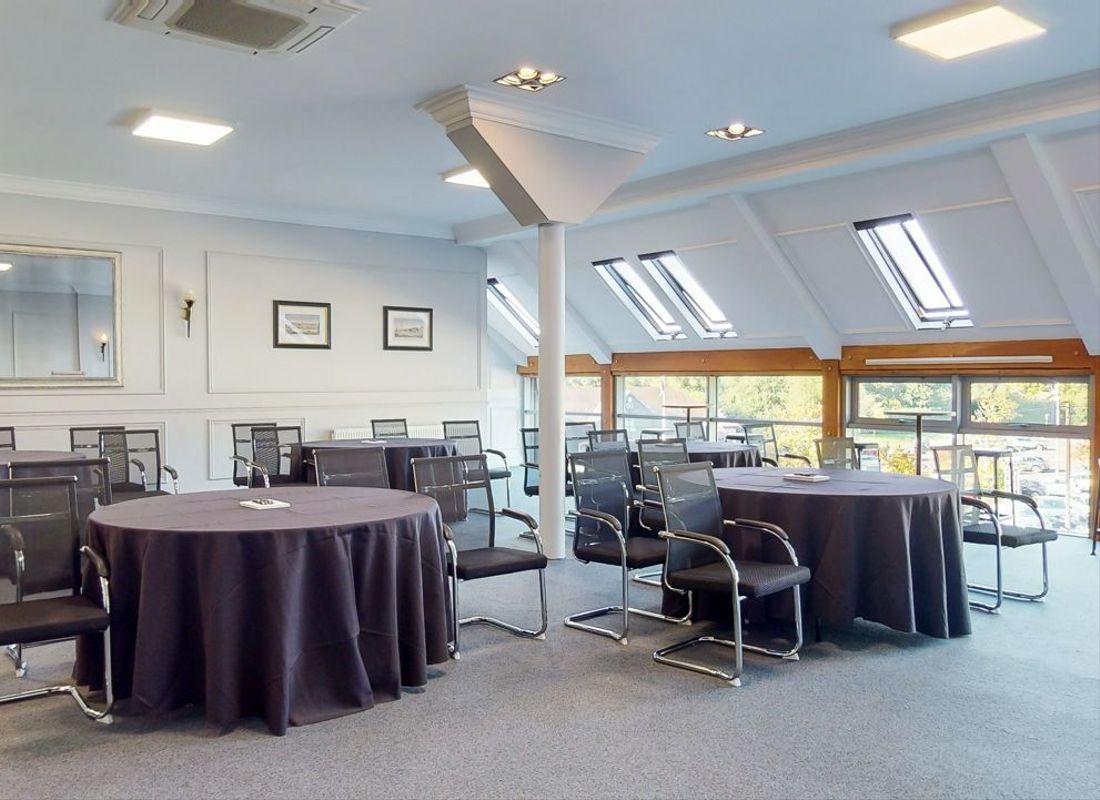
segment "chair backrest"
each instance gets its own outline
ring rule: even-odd
[[[745,434],[745,442],[757,448],[762,458],[768,458],[778,462],[778,447],[774,423],[742,423]]]
[[[474,492],[484,492],[488,525],[488,547],[495,547],[495,530],[496,518],[486,456],[482,454],[477,455],[422,458],[413,458],[412,463],[415,491],[433,497],[439,506],[443,521],[455,529],[458,524],[470,521],[471,504],[469,495]],[[459,526],[455,532],[461,538],[463,531]]]
[[[567,421],[564,426],[565,444],[565,450],[566,456],[583,451],[587,448],[589,441],[589,433],[596,430],[595,423],[590,421]]]
[[[605,513],[615,517],[621,525],[624,536],[628,535],[633,494],[628,457],[625,449],[614,450],[605,449],[573,454],[569,459],[575,507],[579,511],[583,509]],[[584,547],[596,541],[618,541],[608,527],[583,516],[577,518],[573,546],[574,552],[579,554]]]
[[[818,464],[822,468],[833,468],[854,470],[859,468],[859,459],[854,440],[847,437],[824,437],[815,440]]]
[[[644,439],[659,440],[663,439],[668,435],[674,433],[674,430],[659,428],[646,428],[641,430],[639,437],[639,440]]]
[[[682,530],[718,536],[722,534],[723,520],[721,505],[713,474],[713,466],[708,462],[694,462],[689,464],[666,465],[657,468],[657,481],[666,519],[666,530],[673,531]],[[671,571],[713,562],[719,557],[707,548],[674,540],[669,542],[667,569]]]
[[[706,440],[707,435],[704,423],[700,421],[692,421],[690,422],[676,422],[674,425],[677,438],[688,440]]]
[[[23,580],[24,594],[65,591],[78,595],[81,582],[79,549],[80,545],[80,530],[77,514],[77,478],[69,476],[0,480],[0,526],[11,525],[18,529],[24,541],[25,562]],[[6,567],[14,563],[8,550],[8,537],[0,537],[0,563]]]
[[[312,455],[317,486],[346,486],[390,489],[387,463],[383,446],[357,448],[319,448],[314,450]]]
[[[663,465],[684,464],[689,462],[689,457],[684,439],[650,440],[639,439],[637,443],[638,447],[638,459],[642,485],[656,489],[655,468]]]
[[[267,473],[269,478],[292,478],[301,474],[301,452],[302,434],[300,426],[253,426],[252,431],[252,440],[253,462],[262,467]]]
[[[401,438],[408,438],[408,428],[406,419],[402,418],[394,418],[390,419],[371,419],[372,434],[372,438],[378,439]]]
[[[16,450],[15,427],[0,427],[0,450]]]
[[[93,451],[100,455],[100,440],[99,433],[104,430],[113,431],[119,431],[124,430],[124,426],[116,425],[114,426],[86,426],[70,427],[70,451],[76,453],[82,453],[88,451]]]
[[[462,455],[475,455],[483,452],[483,445],[480,430],[479,420],[467,420],[465,421],[443,421],[442,425],[444,438],[455,442],[457,454]]]
[[[82,544],[87,542],[87,519],[96,508],[112,504],[111,484],[109,478],[109,460],[105,458],[88,458],[82,459],[39,461],[9,464],[9,477],[13,479],[29,479],[53,477],[73,477],[77,479],[76,494],[76,511]]]
[[[628,451],[630,445],[628,432],[624,429],[609,429],[605,430],[595,430],[587,432],[589,451],[605,450],[620,451]]]
[[[161,453],[158,429],[101,429],[99,433],[100,442],[99,449],[101,456],[109,460],[109,477],[113,492],[125,492],[144,491],[150,488],[161,489]]]
[[[935,470],[938,478],[955,483],[963,494],[976,495],[980,493],[981,488],[977,470],[977,463],[972,446],[968,445],[932,446]]]
[[[858,457],[858,469],[866,471],[881,471],[881,449],[878,443],[872,442],[862,443],[858,441],[855,445]]]

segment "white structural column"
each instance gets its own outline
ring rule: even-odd
[[[538,225],[538,318],[540,329],[538,371],[539,396],[539,522],[547,557],[560,558],[565,557],[565,446],[564,423],[565,350],[564,344],[565,294],[565,257],[564,224],[556,222],[545,222]]]

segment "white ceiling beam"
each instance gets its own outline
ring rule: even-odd
[[[724,218],[730,225],[732,236],[751,258],[770,266],[785,279],[793,297],[805,313],[799,319],[788,321],[799,328],[808,345],[820,359],[839,359],[841,355],[841,339],[834,326],[793,265],[778,245],[773,233],[769,231],[747,199],[739,195],[726,195],[714,198],[709,202],[722,212]]]
[[[1100,95],[1095,91],[1100,72],[1090,71],[1068,77],[1009,90],[848,129],[786,145],[626,183],[613,193],[595,212],[594,217],[693,197],[722,193],[827,168],[833,168],[908,151],[919,151],[952,142],[985,139],[1000,133],[1100,111]],[[452,230],[456,243],[477,245],[519,233],[523,229],[508,215],[498,215],[455,225]]]
[[[1100,355],[1100,251],[1089,232],[1083,211],[1047,156],[1042,144],[1029,135],[992,143],[991,150],[1013,198],[1079,333],[1091,355]]]
[[[612,360],[612,350],[602,338],[568,299],[568,285],[565,309],[566,330],[578,335],[585,347],[586,351],[599,364],[610,364]],[[492,249],[494,255],[500,255],[516,266],[524,280],[534,286],[538,286],[537,273],[537,265],[531,254],[520,242],[510,241],[495,244]]]

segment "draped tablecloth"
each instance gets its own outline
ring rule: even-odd
[[[101,508],[90,517],[89,542],[110,564],[114,688],[123,713],[161,713],[190,704],[204,704],[207,722],[224,729],[246,715],[263,717],[272,732],[348,714],[400,696],[400,687],[426,685],[428,665],[448,660],[450,605],[440,511],[434,499],[406,492],[367,488],[290,486],[150,498]],[[88,636],[78,643],[77,680],[97,686],[102,678],[101,644]],[[288,501],[289,509],[254,510],[239,506],[239,500],[266,496]]]
[[[385,455],[391,488],[414,492],[414,482],[411,463],[413,458],[443,457],[457,454],[455,442],[447,439],[419,438],[397,438],[380,440],[326,440],[306,442],[302,444],[302,459],[305,471],[304,481],[315,483],[312,461],[312,454],[315,449],[324,448],[343,448],[384,447]]]
[[[715,468],[732,468],[759,467],[762,463],[759,451],[755,446],[731,442],[716,442],[697,440],[688,440],[686,444],[689,460],[693,462],[710,461]],[[629,457],[632,469],[637,469],[638,462],[637,442],[632,442]]]
[[[717,469],[715,476],[725,519],[746,518],[777,524],[787,532],[800,562],[811,569],[812,581],[803,589],[804,619],[844,625],[859,617],[905,632],[919,632],[942,639],[971,633],[956,486],[934,479],[888,473],[833,469],[797,470],[829,475],[830,481],[805,483],[783,479],[789,468]],[[742,533],[725,535],[735,559],[782,561],[788,560],[780,544],[769,537]],[[791,593],[784,592],[765,601],[767,616],[792,618]],[[667,594],[665,607],[676,608],[676,595]]]

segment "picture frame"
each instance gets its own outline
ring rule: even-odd
[[[289,349],[331,349],[331,303],[273,300],[273,347]]]
[[[433,309],[397,306],[383,306],[383,350],[418,351],[432,351],[434,347]]]

